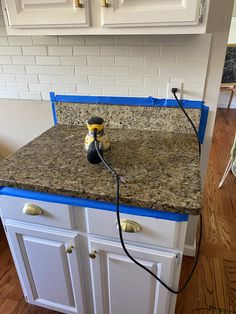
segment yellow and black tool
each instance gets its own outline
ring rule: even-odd
[[[87,158],[90,163],[95,164],[99,163],[102,161],[101,160],[97,153],[95,146],[95,140],[97,140],[99,144],[99,151],[102,156],[103,156],[103,151],[109,149],[110,145],[110,141],[108,135],[104,133],[104,121],[102,118],[98,117],[91,117],[87,122],[88,133],[85,138],[85,148],[87,151]]]

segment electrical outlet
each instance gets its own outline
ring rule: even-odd
[[[168,82],[167,85],[167,90],[166,99],[173,99],[174,97],[173,93],[172,92],[172,88],[177,88],[177,92],[176,94],[179,99],[182,99],[183,97],[183,82]]]

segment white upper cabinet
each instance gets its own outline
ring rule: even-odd
[[[139,27],[167,25],[191,25],[200,23],[200,8],[201,0],[109,0],[107,4],[105,0],[104,6],[102,12],[103,13],[102,20],[103,27]]]
[[[71,35],[82,34],[80,35],[129,34],[196,34],[205,33],[207,26],[207,19],[210,0],[1,0],[4,14],[7,31],[9,35]]]
[[[88,0],[19,0],[5,0],[6,7],[8,16],[9,24],[11,28],[36,28],[67,27],[89,27],[89,15]]]

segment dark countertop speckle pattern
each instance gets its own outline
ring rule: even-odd
[[[120,174],[125,177],[126,183],[121,183],[121,204],[150,208],[165,211],[198,215],[201,211],[201,200],[202,202],[197,143],[194,134],[135,130],[129,129],[107,129],[111,139],[111,149],[105,153],[105,157]],[[58,125],[53,127],[0,163],[0,185],[31,190],[111,202],[114,202],[115,194],[115,186],[114,179],[101,164],[97,165],[88,164],[84,147],[84,138],[87,132],[86,128],[75,125]]]

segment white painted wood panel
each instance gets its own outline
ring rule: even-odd
[[[89,27],[89,13],[88,0],[82,0],[82,7],[77,7],[77,0],[37,0],[39,1],[31,0],[5,0],[9,23],[11,28],[42,28],[59,27],[57,28],[66,27]]]
[[[121,218],[127,218],[134,221],[140,225],[142,231],[135,233],[129,233],[123,232],[124,240],[140,243],[144,243],[148,245],[153,245],[167,247],[176,249],[183,250],[184,239],[186,231],[187,222],[178,222],[167,220],[133,215],[121,214]],[[90,208],[86,208],[87,228],[87,232],[93,234],[114,238],[119,239],[117,226],[116,213],[103,210],[99,210]],[[177,239],[181,238],[181,242]]]
[[[25,221],[26,222],[63,228],[70,229],[74,228],[72,209],[69,205],[56,203],[47,202],[29,199],[23,198],[5,196],[1,195],[0,198],[0,209],[2,217]],[[34,204],[38,206],[42,209],[42,214],[34,216],[30,215],[23,214],[23,206],[26,204]]]
[[[8,220],[5,220],[5,225],[8,239],[13,257],[26,299],[29,303],[45,307],[65,313],[73,313],[84,314],[84,308],[82,292],[82,281],[79,267],[78,248],[78,234],[45,227],[43,229],[34,225],[29,225]],[[72,244],[74,248],[71,254],[66,253],[66,248]]]
[[[176,25],[184,25],[199,24],[199,9],[201,0],[147,0],[109,0],[107,7],[102,8],[102,23],[103,27],[128,27],[137,26],[135,27],[143,26]]]
[[[89,241],[89,249],[97,251],[97,257],[90,260],[95,313],[98,314],[118,314],[122,313],[149,314],[172,314],[169,310],[170,300],[171,294],[146,272],[130,261],[119,244],[103,240],[91,238]],[[134,257],[157,275],[166,283],[173,287],[173,277],[176,259],[176,254],[142,248],[129,245],[127,247],[129,251]]]

